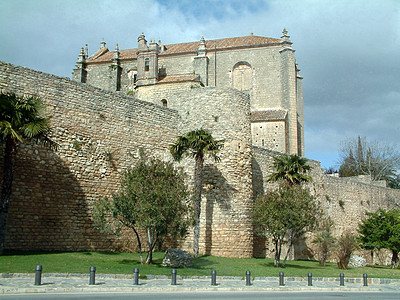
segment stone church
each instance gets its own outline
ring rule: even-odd
[[[198,42],[165,45],[154,41],[147,42],[143,34],[138,37],[138,45],[137,49],[119,50],[118,46],[111,52],[103,41],[98,51],[88,58],[87,48],[82,48],[73,76],[74,80],[96,86],[106,90],[119,91],[124,93],[133,92],[136,98],[179,110],[180,103],[171,99],[170,94],[181,90],[205,87],[234,88],[250,96],[252,145],[283,152],[304,156],[304,127],[302,81],[288,34],[285,29],[280,39],[252,35],[248,36],[207,41],[203,38]]]

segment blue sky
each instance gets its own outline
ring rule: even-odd
[[[304,81],[305,138],[307,157],[321,161],[323,167],[334,166],[338,159],[342,142],[348,138],[361,136],[400,147],[400,50],[400,1],[394,0],[298,0],[252,0],[244,1],[210,0],[204,1],[150,0],[0,0],[0,60],[65,77],[70,77],[81,47],[88,43],[90,55],[97,50],[103,39],[112,51],[118,42],[120,49],[136,48],[137,38],[143,31],[148,39],[161,40],[164,44],[197,41],[203,36],[207,39],[241,36],[251,34],[279,38],[284,27],[288,29]]]

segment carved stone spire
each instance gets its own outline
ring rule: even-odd
[[[84,63],[85,59],[85,56],[84,49],[82,46],[81,49],[78,59],[78,63]]]
[[[85,44],[85,52],[84,50],[85,59],[89,58],[88,57],[88,44]]]
[[[115,53],[113,59],[113,60],[117,60],[119,59],[119,55],[120,53],[118,44],[117,42],[115,49]]]
[[[289,34],[288,36],[288,30],[287,32],[286,28],[284,28],[282,34],[283,32],[283,36],[281,38],[282,42],[287,42],[291,43],[290,38]]]
[[[206,45],[204,37],[202,35],[202,37],[199,44],[197,51],[197,56],[206,56]]]
[[[285,27],[282,33],[283,35],[281,37],[281,43],[283,47],[283,49],[292,49],[292,43],[290,39],[290,35],[289,37],[288,32]]]
[[[143,32],[138,38],[138,48],[139,52],[141,50],[147,50],[148,48],[147,43],[147,39],[146,41],[145,36]]]

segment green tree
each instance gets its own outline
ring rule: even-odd
[[[43,117],[44,104],[39,98],[34,96],[28,97],[19,97],[14,94],[6,94],[0,93],[0,140],[4,150],[3,178],[2,183],[0,210],[0,255],[3,252],[6,233],[7,221],[11,195],[16,155],[20,144],[26,141],[34,142],[39,144],[43,144],[55,150],[58,145],[49,138],[50,130],[50,117]]]
[[[282,154],[278,156],[274,157],[274,161],[273,166],[274,172],[269,176],[268,181],[272,181],[276,182],[283,181],[290,185],[293,185],[311,181],[311,177],[305,174],[312,168],[307,164],[308,160],[297,155]]]
[[[380,142],[370,142],[364,137],[359,136],[355,139],[351,139],[346,142],[342,148],[342,156],[341,154],[339,173],[341,177],[345,177],[361,175],[371,175],[372,180],[386,180],[389,186],[395,188],[397,187],[396,182],[398,175],[397,173],[400,167],[400,154],[394,147]]]
[[[93,216],[96,225],[104,231],[109,232],[118,233],[124,227],[132,230],[137,240],[141,261],[143,264],[141,235],[140,234],[141,230],[145,232],[147,236],[147,253],[146,264],[152,264],[152,255],[154,247],[168,235],[174,238],[183,237],[187,232],[188,225],[190,224],[190,212],[186,202],[188,195],[187,187],[184,181],[184,175],[181,171],[174,169],[173,165],[156,159],[140,159],[136,166],[123,174],[119,191],[110,198],[103,198],[94,205]]]
[[[317,216],[321,216],[321,211],[313,196],[309,192],[300,185],[294,185],[282,184],[277,191],[272,191],[267,194],[261,196],[256,199],[253,212],[254,216],[254,220],[258,234],[272,237],[275,245],[275,252],[274,265],[277,267],[281,266],[280,259],[282,251],[282,246],[286,237],[289,241],[287,253],[282,264],[285,267],[286,260],[291,249],[296,240],[307,231],[312,230],[317,224]]]
[[[200,220],[202,188],[203,168],[205,157],[207,155],[211,156],[215,162],[219,162],[220,160],[218,153],[223,147],[223,140],[215,140],[211,134],[211,133],[203,129],[197,129],[189,132],[183,135],[178,137],[177,141],[170,147],[170,151],[173,157],[176,161],[181,161],[183,157],[188,156],[195,159],[194,182],[194,224],[194,230],[193,245],[194,257],[198,257],[199,253],[200,222]]]
[[[359,224],[358,232],[360,235],[359,239],[362,248],[367,250],[382,249],[387,249],[392,251],[392,260],[391,262],[393,267],[398,267],[399,263],[400,239],[400,210],[395,209],[391,210],[378,209],[376,212],[366,212],[367,218],[363,220]]]

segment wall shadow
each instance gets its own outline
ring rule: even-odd
[[[89,214],[89,208],[87,204],[87,196],[75,176],[57,153],[38,145],[25,144],[20,147],[18,151],[14,173],[13,188],[8,219],[5,249],[12,250],[57,251],[78,251],[100,249],[105,249],[112,244],[110,239],[93,226],[93,222]]]
[[[205,165],[203,170],[204,174],[203,179],[203,192],[206,198],[206,207],[205,209],[206,213],[205,236],[205,255],[210,255],[213,241],[212,238],[213,231],[214,207],[216,204],[222,210],[228,212],[231,208],[231,204],[232,194],[237,191],[232,185],[230,185],[219,169],[213,165]]]
[[[253,173],[252,180],[253,194],[254,200],[260,195],[264,194],[264,182],[263,173],[259,164],[253,156],[252,161],[252,169]],[[257,234],[255,225],[253,225],[254,238],[253,241],[253,256],[257,258],[261,258],[266,257],[267,247],[266,242],[267,244],[267,239],[265,236]]]

